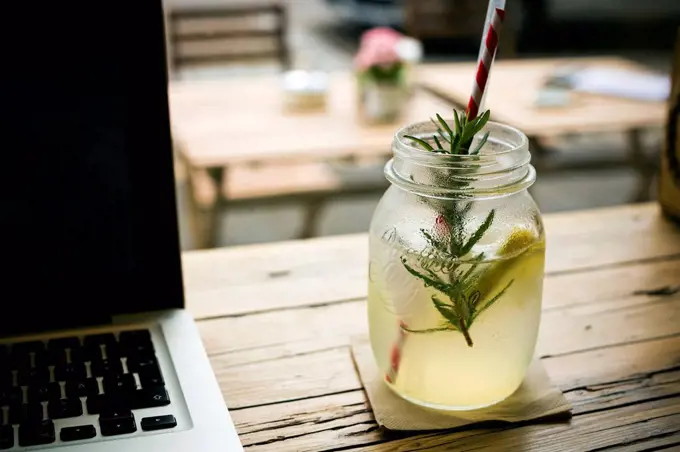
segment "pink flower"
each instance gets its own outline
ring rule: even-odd
[[[397,41],[403,37],[403,35],[396,31],[388,27],[377,27],[364,32],[361,38],[360,45],[363,46],[371,41],[384,39],[385,40],[391,40],[395,45]]]
[[[355,65],[358,69],[363,71],[373,66],[389,66],[400,61],[396,48],[397,44],[404,36],[392,29],[384,27],[378,27],[365,32],[362,36],[359,51],[355,58]]]

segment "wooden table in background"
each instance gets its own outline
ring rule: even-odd
[[[358,119],[356,91],[353,76],[350,72],[331,73],[327,108],[320,111],[298,112],[286,112],[280,78],[275,76],[240,78],[217,81],[180,81],[171,83],[169,91],[172,121],[173,136],[180,155],[190,170],[201,169],[208,170],[218,188],[228,184],[229,175],[225,173],[238,166],[279,163],[293,164],[373,157],[385,158],[391,154],[391,145],[394,133],[401,125],[425,120],[438,112],[445,112],[451,109],[448,103],[423,90],[417,90],[405,115],[398,123],[372,126],[364,124]],[[214,225],[222,196],[218,196],[218,201],[212,209],[212,231],[208,233],[210,245],[214,243]],[[301,173],[312,179],[315,173],[308,168]],[[299,184],[305,177],[296,176],[291,185]]]
[[[655,204],[640,204],[600,210],[545,215],[548,245],[543,317],[537,352],[552,379],[574,406],[572,421],[396,436],[382,431],[376,425],[350,355],[350,337],[367,333],[366,309],[368,248],[366,234],[184,253],[183,259],[188,307],[196,318],[215,372],[245,447],[252,451],[378,451],[483,450],[561,451],[608,450],[634,451],[680,446],[680,227],[664,219]]]
[[[587,66],[627,70],[645,73],[651,73],[642,66],[627,60],[613,57],[594,57],[590,58],[507,60],[496,61],[492,70],[484,108],[491,110],[493,120],[511,125],[521,130],[531,139],[532,151],[535,157],[542,157],[540,139],[557,137],[566,135],[605,132],[621,132],[627,134],[629,143],[629,157],[626,162],[640,174],[640,185],[635,200],[648,200],[650,183],[655,172],[656,162],[651,162],[645,154],[641,141],[641,131],[651,128],[660,128],[665,124],[667,117],[666,103],[642,101],[599,95],[570,93],[570,104],[558,107],[536,107],[535,102],[540,90],[555,70],[571,65]],[[473,62],[423,65],[417,76],[422,86],[463,109],[468,103],[476,67]],[[602,167],[589,158],[585,164],[576,165],[582,169]],[[537,165],[547,165],[544,159],[537,159]],[[602,163],[610,167],[611,161]],[[558,169],[566,169],[563,164]]]

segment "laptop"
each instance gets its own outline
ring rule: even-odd
[[[3,264],[0,269],[0,451],[55,450],[70,452],[238,451],[242,449],[197,330],[184,305],[168,102],[163,12],[160,0],[100,2],[73,1],[65,2],[10,2],[3,11],[4,24],[0,31],[0,133],[3,159],[0,181],[0,235]]]

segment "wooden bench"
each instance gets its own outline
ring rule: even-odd
[[[374,162],[369,160],[366,165],[356,162],[345,164],[314,162],[268,165],[237,165],[230,168],[219,190],[207,169],[194,169],[185,173],[192,205],[194,220],[194,237],[204,237],[208,234],[215,234],[210,228],[212,210],[221,198],[223,207],[275,205],[282,202],[293,202],[302,204],[304,211],[301,231],[297,234],[299,238],[309,238],[317,235],[319,217],[323,207],[330,198],[356,196],[379,192],[387,189],[387,182],[383,177],[364,177],[359,180],[349,180],[340,173],[339,169],[355,170],[382,162]]]
[[[221,62],[277,59],[282,69],[290,67],[288,44],[286,40],[287,20],[285,5],[275,1],[252,1],[248,2],[201,5],[171,6],[167,15],[169,58],[173,71],[178,71],[187,66]]]

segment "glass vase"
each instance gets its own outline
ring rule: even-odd
[[[409,95],[408,85],[402,81],[397,81],[393,82],[365,80],[359,82],[359,88],[358,105],[360,116],[364,122],[371,124],[388,124],[393,123],[399,119],[404,111],[410,96]]]
[[[540,320],[545,249],[544,229],[540,213],[528,190],[535,180],[535,169],[531,166],[527,136],[514,128],[491,122],[475,137],[471,149],[487,131],[490,136],[478,155],[457,155],[429,152],[415,146],[405,135],[415,136],[431,143],[437,130],[431,122],[406,126],[397,132],[393,144],[393,157],[385,166],[385,174],[391,184],[376,208],[370,227],[370,250],[368,311],[371,343],[375,359],[387,385],[400,396],[416,404],[439,410],[467,410],[490,406],[510,396],[522,382],[533,356]]]

